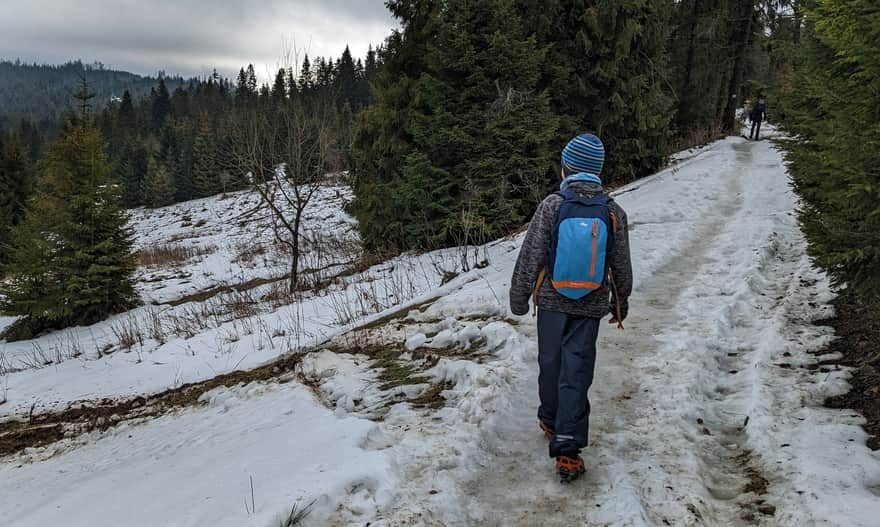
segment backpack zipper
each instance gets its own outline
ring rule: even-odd
[[[592,251],[590,271],[590,275],[591,277],[595,276],[596,272],[596,263],[598,244],[598,220],[594,220],[592,230]]]

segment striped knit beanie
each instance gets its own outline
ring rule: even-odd
[[[582,173],[592,174],[596,176],[600,175],[604,164],[605,152],[604,146],[602,142],[597,136],[588,133],[582,134],[572,139],[565,147],[562,152],[562,168],[566,176]]]

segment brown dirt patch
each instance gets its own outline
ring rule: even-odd
[[[127,399],[105,399],[97,401],[80,401],[73,403],[65,410],[58,412],[32,413],[15,420],[0,422],[0,458],[18,453],[29,447],[42,447],[71,436],[97,429],[104,430],[120,422],[157,416],[178,408],[198,405],[200,397],[205,393],[221,386],[233,386],[255,382],[281,381],[286,373],[293,372],[303,356],[298,354],[285,356],[271,363],[250,370],[232,372],[201,382],[188,384],[144,397],[138,396]]]
[[[817,322],[821,325],[828,325],[834,328],[837,337],[825,351],[842,355],[841,359],[833,362],[840,365],[854,368],[853,374],[849,382],[852,387],[848,393],[826,399],[825,405],[831,408],[852,409],[861,413],[867,419],[864,428],[871,436],[866,444],[873,450],[880,450],[880,307],[864,303],[849,293],[843,293],[832,302],[836,310],[836,318]]]
[[[224,285],[218,286],[191,294],[165,303],[171,306],[177,306],[191,302],[203,302],[218,295],[222,294],[238,292],[239,293],[252,290],[263,285],[274,283],[283,280],[287,279],[285,276],[266,278],[258,277],[236,285]]]

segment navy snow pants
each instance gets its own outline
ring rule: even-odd
[[[596,343],[601,319],[577,317],[559,312],[538,310],[539,374],[539,389],[540,403],[538,418],[553,429],[557,435],[550,441],[549,452],[551,457],[566,455],[574,457],[588,444],[588,438],[590,406],[587,393],[593,380],[596,357]]]
[[[749,137],[750,139],[754,138],[755,140],[759,140],[760,131],[761,127],[761,120],[753,120],[752,122],[751,131]]]

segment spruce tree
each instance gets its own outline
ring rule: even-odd
[[[248,77],[243,67],[241,68],[236,81],[236,90],[235,101],[237,105],[243,106],[249,101],[251,94],[248,83]]]
[[[118,187],[112,183],[110,163],[105,152],[106,146],[97,129],[86,121],[83,125],[70,127],[50,149],[40,189],[22,223],[15,231],[15,248],[9,268],[14,279],[0,289],[3,298],[2,311],[9,315],[25,317],[20,324],[34,330],[93,323],[111,314],[129,309],[138,302],[132,277],[136,267],[132,251],[132,240],[125,213],[118,204]]]
[[[123,144],[121,158],[116,162],[115,172],[117,176],[117,180],[121,185],[121,202],[123,206],[131,208],[143,205],[142,196],[146,174],[147,153],[142,144],[134,138],[130,138]]]
[[[299,80],[299,91],[305,96],[310,93],[314,82],[313,73],[311,69],[311,64],[307,53],[303,59]]]
[[[119,107],[117,119],[121,129],[124,133],[131,134],[135,132],[136,122],[135,110],[130,92],[125,90]]]
[[[153,127],[153,130],[158,131],[160,130],[170,110],[170,96],[164,81],[164,78],[160,78],[158,86],[152,101],[151,115]]]
[[[175,199],[174,187],[168,170],[164,163],[158,163],[154,157],[150,157],[148,161],[146,177],[144,182],[143,199],[143,204],[149,208],[156,208],[166,206],[174,203]]]
[[[193,181],[196,197],[206,197],[217,193],[221,190],[219,179],[216,149],[214,135],[207,117],[203,115],[200,120],[197,134],[193,146]]]
[[[610,0],[599,2],[584,2],[580,0],[517,0],[527,31],[536,33],[539,45],[550,47],[541,86],[549,89],[553,111],[562,118],[557,144],[559,148],[574,135],[587,131],[596,132],[606,144],[606,161],[602,176],[606,183],[619,183],[654,172],[662,166],[668,152],[669,123],[673,112],[671,96],[665,89],[668,74],[666,65],[671,3],[664,0]]]
[[[393,75],[401,57],[416,58],[409,45],[423,48],[424,66],[411,78],[404,74],[379,84],[378,104],[358,122],[357,155],[362,164],[357,175],[357,201],[354,206],[366,243],[381,247],[398,249],[483,241],[502,235],[524,222],[543,193],[556,181],[553,141],[557,134],[558,119],[551,113],[549,95],[537,87],[546,50],[526,35],[511,0],[493,0],[475,3],[464,0],[451,0],[435,6],[397,3],[397,7],[413,19],[403,29],[417,38],[390,41],[389,74]],[[383,122],[393,115],[404,117],[400,126]],[[387,198],[388,193],[395,193],[403,203]],[[381,163],[369,163],[374,156],[383,158]],[[411,65],[401,60],[400,67],[405,71]],[[418,190],[425,183],[432,188]]]
[[[19,224],[24,214],[26,204],[32,190],[33,183],[25,149],[14,137],[6,138],[0,137],[0,272],[3,265],[8,263],[12,248],[14,226]]]
[[[348,46],[346,46],[338,63],[335,81],[337,88],[340,101],[340,106],[347,103],[351,106],[359,107],[358,98],[356,91],[357,87],[357,80],[355,68],[355,64]]]
[[[252,96],[257,93],[258,84],[254,69],[253,64],[249,64],[247,68],[246,77],[246,83],[248,94]]]
[[[369,248],[384,250],[405,250],[411,238],[421,238],[421,245],[433,243],[442,223],[449,214],[453,199],[443,186],[449,175],[430,164],[426,154],[418,154],[413,135],[413,110],[417,97],[417,79],[426,69],[426,45],[435,35],[434,29],[439,1],[415,2],[408,0],[393,0],[387,5],[401,26],[387,38],[384,69],[376,70],[374,85],[375,103],[356,117],[353,146],[355,199],[350,208],[358,219],[362,238]],[[423,191],[430,193],[436,189],[436,196],[415,195],[413,200],[408,199],[412,194],[405,191],[413,188],[403,177],[404,165],[411,167],[421,167],[437,181]],[[416,175],[412,168],[408,175]],[[410,228],[418,228],[421,232],[415,232]]]
[[[285,100],[287,95],[286,80],[286,70],[282,68],[278,70],[278,71],[274,80],[272,88],[271,95],[276,104]]]
[[[827,0],[809,10],[805,16],[806,24],[798,47],[800,58],[783,88],[777,113],[795,137],[782,143],[787,151],[786,157],[795,187],[805,201],[799,215],[803,231],[808,237],[810,254],[830,275],[837,285],[848,285],[848,290],[876,304],[880,299],[880,174],[880,42],[878,35],[880,12],[871,0]]]

